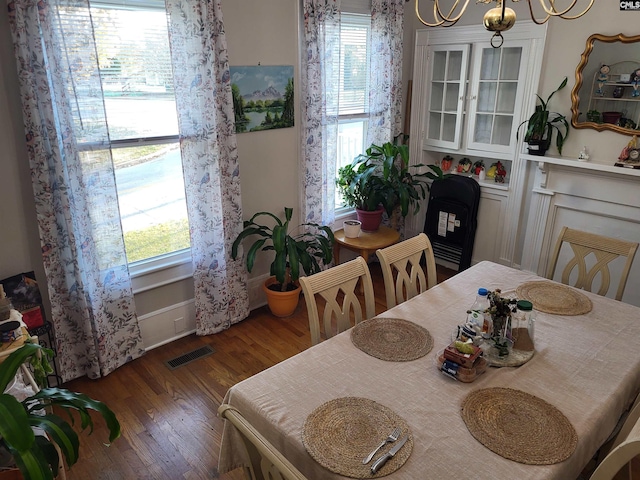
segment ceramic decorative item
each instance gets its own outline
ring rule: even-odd
[[[472,167],[472,163],[470,159],[466,157],[465,157],[460,160],[459,160],[456,171],[459,173],[468,173],[470,172]]]
[[[589,160],[589,154],[585,145],[582,150],[580,152],[578,158],[579,161],[581,161],[585,162]]]
[[[449,156],[451,155],[447,155],[442,159],[441,164],[441,169],[445,172],[449,172],[452,166],[453,161],[453,157]]]
[[[610,71],[610,67],[607,65],[602,65],[599,71],[598,82],[598,88],[595,95],[604,96],[603,86],[608,80],[608,75]]]
[[[350,238],[356,238],[360,235],[361,229],[361,222],[357,220],[346,220],[343,224],[344,231],[345,237]]]

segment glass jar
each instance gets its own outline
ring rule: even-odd
[[[519,300],[516,305],[516,310],[512,315],[512,325],[513,349],[521,351],[534,351],[534,328],[535,320],[533,316],[533,305],[530,301],[524,300]]]

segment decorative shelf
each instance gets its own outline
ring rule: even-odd
[[[548,165],[555,165],[559,167],[573,169],[592,174],[598,174],[603,176],[612,177],[623,178],[630,181],[637,181],[640,185],[640,170],[590,162],[581,162],[577,160],[565,158],[545,156],[535,156],[521,153],[520,158],[524,160],[537,163],[540,171],[544,173],[548,172]],[[540,186],[544,187],[546,183],[546,178]]]

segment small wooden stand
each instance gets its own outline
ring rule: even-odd
[[[339,260],[340,248],[342,247],[360,254],[367,262],[370,255],[374,253],[378,249],[385,248],[396,243],[400,238],[400,233],[394,229],[382,226],[375,232],[366,232],[362,231],[358,237],[354,238],[349,238],[344,235],[344,228],[334,232],[334,238],[333,253],[335,264],[340,264]]]

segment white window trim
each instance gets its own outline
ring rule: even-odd
[[[193,262],[190,248],[181,250],[151,258],[128,263],[134,294],[140,293],[184,280],[193,277]],[[95,8],[116,8],[134,10],[156,10],[167,11],[163,0],[99,0],[91,5]],[[134,147],[175,143],[179,143],[179,135],[169,135],[164,136],[133,138],[118,140],[109,140],[108,145],[111,150]],[[106,143],[98,145],[91,143],[83,143],[78,145],[79,150],[90,150],[97,147],[102,148],[107,147]]]

